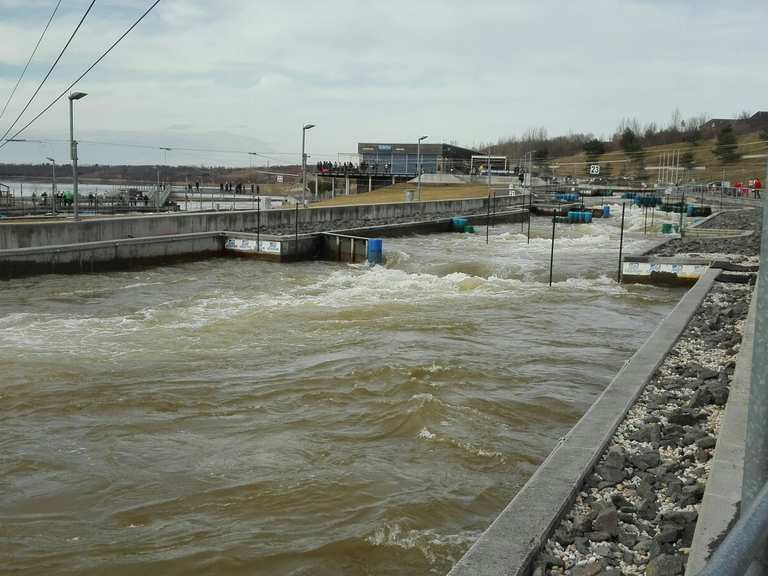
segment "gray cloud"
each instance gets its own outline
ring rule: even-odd
[[[309,135],[314,157],[353,151],[358,140],[409,140],[423,133],[435,141],[452,139],[468,145],[491,141],[542,125],[552,134],[585,130],[608,135],[623,117],[634,116],[643,121],[666,122],[675,107],[687,114],[725,115],[759,107],[767,88],[759,42],[768,9],[763,1],[740,1],[738,10],[715,2],[669,2],[630,0],[559,1],[497,0],[469,3],[456,0],[373,3],[341,1],[164,0],[154,14],[78,87],[90,95],[77,105],[77,125],[81,131],[135,132],[150,145],[167,146],[169,135],[182,131],[198,135],[201,147],[228,148],[236,140],[261,146],[260,153],[299,153],[301,124],[307,120],[319,124]],[[114,0],[99,4],[35,110],[73,78],[148,5],[148,0]],[[0,96],[7,94],[43,23],[51,2],[0,1],[0,34],[10,41],[0,55]],[[19,96],[28,95],[88,3],[78,0],[58,17]],[[66,138],[66,104],[59,104],[31,130],[29,137]],[[92,150],[94,162],[116,161],[115,149]],[[6,160],[8,146],[0,152],[0,161]]]

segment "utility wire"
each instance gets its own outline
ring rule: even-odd
[[[109,54],[154,8],[159,4],[161,0],[156,0],[123,34],[72,83],[37,115],[11,137],[0,143],[0,149],[6,146],[9,141],[17,137],[49,110],[59,100],[74,86],[81,80]]]
[[[96,1],[97,0],[92,0],[76,27],[45,76],[42,80],[33,94],[29,99],[27,103],[14,121],[0,138],[0,140],[5,139],[8,134],[14,127],[29,107],[55,68],[79,30]]]
[[[45,26],[40,37],[37,42],[22,71],[3,108],[0,112],[0,120],[3,117],[24,76],[42,41],[59,7],[62,1],[63,0],[58,0],[58,1]]]

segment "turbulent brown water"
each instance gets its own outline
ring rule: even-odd
[[[233,259],[220,259],[141,271],[81,276],[53,276],[5,282],[0,287],[0,572],[29,574],[192,575],[443,575],[498,513],[681,295],[679,291],[615,284],[616,228],[600,221],[592,226],[560,227],[554,287],[546,285],[550,241],[536,237],[528,247],[518,225],[496,226],[486,247],[484,233],[386,239],[387,265],[373,268],[319,263],[284,265]],[[549,234],[548,223],[542,222],[537,236]],[[643,241],[628,239],[629,250]]]

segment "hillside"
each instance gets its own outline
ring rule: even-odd
[[[686,143],[670,144],[645,148],[645,170],[643,174],[639,174],[636,166],[632,164],[624,153],[619,151],[606,153],[599,158],[602,176],[614,177],[618,176],[641,177],[650,182],[656,182],[659,162],[664,153],[668,155],[678,151],[681,156],[688,151],[693,153],[693,169],[681,172],[682,180],[711,181],[715,180],[746,181],[757,176],[763,179],[766,175],[766,158],[744,159],[725,165],[712,153],[715,145],[715,139],[701,141],[696,147]],[[586,159],[584,152],[579,154],[552,159],[549,164],[554,167],[554,173],[559,176],[586,177]],[[738,151],[740,155],[768,154],[768,143],[759,141],[758,133],[749,133],[740,137]]]

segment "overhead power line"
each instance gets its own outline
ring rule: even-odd
[[[21,82],[45,35],[62,1],[63,0],[58,0],[58,1],[51,14],[36,44],[23,69],[3,108],[0,112],[0,120],[3,117]]]
[[[160,2],[162,0],[156,0],[121,36],[86,69],[83,73],[55,98],[39,113],[23,127],[19,130],[11,137],[0,143],[0,149],[6,146],[9,141],[17,137],[54,106],[54,104],[68,93],[70,89],[74,86],[81,80],[107,56]]]
[[[0,140],[5,139],[8,134],[14,127],[29,107],[53,71],[64,54],[77,33],[94,5],[96,0],[92,0],[85,12],[64,46],[33,94],[28,100],[26,104],[14,121],[0,138]]]

